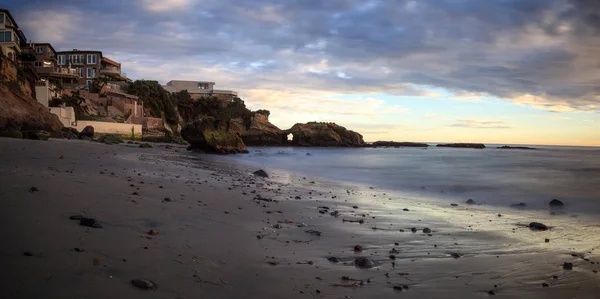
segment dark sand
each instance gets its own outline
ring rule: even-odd
[[[394,193],[294,176],[257,178],[245,166],[224,164],[218,156],[191,155],[179,146],[154,145],[153,149],[141,149],[133,145],[107,145],[83,141],[51,140],[47,142],[0,138],[0,298],[489,298],[600,298],[600,258],[597,253],[600,242],[600,226],[576,215],[553,215],[459,203],[457,207],[431,201],[410,199]],[[104,228],[87,228],[68,218],[78,214],[97,219]],[[157,290],[142,290],[130,284],[134,278],[148,278],[158,285]],[[360,256],[372,258],[377,265],[370,269],[358,269],[351,261]],[[547,231],[533,231],[521,225],[537,220],[553,227]],[[318,206],[327,206],[341,214],[337,217],[319,213]],[[279,202],[252,200],[257,194]],[[563,262],[573,262],[574,270],[563,270]],[[340,258],[341,263],[332,263],[326,259],[332,256]],[[360,254],[353,251],[355,244],[365,248]],[[322,236],[310,235],[306,230],[319,230]],[[426,226],[432,230],[431,237],[421,231]],[[389,258],[391,249],[396,248],[395,261]],[[364,219],[364,224],[342,221]],[[159,233],[151,236],[146,233],[152,228]],[[461,258],[453,258],[451,253],[460,253]],[[413,227],[420,229],[416,234],[409,231]],[[400,291],[393,286],[408,287]],[[39,191],[29,192],[34,185]],[[342,280],[343,275],[355,280]]]

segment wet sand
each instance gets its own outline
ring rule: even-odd
[[[350,183],[329,182],[275,172],[267,179],[252,176],[254,169],[222,162],[219,156],[193,155],[178,146],[154,145],[153,149],[142,149],[134,145],[107,145],[83,141],[53,140],[46,142],[0,138],[0,269],[0,298],[400,298],[600,298],[600,257],[600,224],[569,213],[558,215],[485,206],[450,205],[430,200],[409,198],[388,190],[379,190]],[[84,227],[69,217],[75,215],[96,218],[103,228]],[[147,278],[159,286],[154,290],[139,289],[130,283],[134,278]],[[368,257],[376,263],[371,269],[357,268],[353,262],[356,257]],[[547,231],[533,231],[524,226],[532,221],[542,222],[552,227]],[[573,263],[573,270],[563,270],[563,262]],[[363,252],[353,252],[354,245],[362,245]],[[328,262],[328,257],[338,257],[339,263]],[[307,230],[318,230],[322,235],[308,234]],[[423,228],[431,228],[431,234],[423,233]],[[148,230],[154,230],[159,234],[149,235]],[[329,215],[338,210],[338,217]]]

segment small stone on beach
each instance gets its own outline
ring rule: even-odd
[[[336,257],[330,257],[326,259],[329,261],[334,263],[338,263],[341,261]]]
[[[564,270],[572,270],[573,268],[573,264],[568,262],[564,262],[563,267]]]
[[[158,233],[156,230],[152,229],[146,234],[151,235],[157,235]]]
[[[30,256],[30,257],[34,255],[32,254],[34,253],[30,252],[27,251],[22,254],[25,256]]]
[[[424,233],[428,234],[432,232],[431,229],[427,228],[424,228],[423,230],[423,234]]]
[[[528,227],[533,230],[546,230],[549,228],[546,225],[538,222],[531,222]]]
[[[38,192],[39,190],[39,189],[35,187],[31,187],[29,190],[30,193]]]
[[[265,171],[261,169],[259,170],[258,170],[254,172],[253,171],[253,175],[261,177],[269,177],[269,176],[266,171]]]
[[[147,279],[141,278],[137,278],[139,279],[133,279],[131,282],[133,285],[139,288],[146,289],[153,289],[157,288],[157,285],[153,282]]]
[[[556,199],[552,199],[549,203],[550,208],[562,208],[564,207],[564,203],[561,201]]]
[[[355,266],[356,266],[360,268],[372,268],[375,264],[371,259],[364,257],[360,257],[355,259]]]

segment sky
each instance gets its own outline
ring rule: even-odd
[[[284,130],[299,122],[332,121],[362,134],[366,141],[384,140],[438,142],[473,142],[519,144],[600,145],[600,1],[590,0],[362,0],[108,0],[98,1],[76,0],[0,0],[0,6],[9,9],[30,41],[52,43],[57,50],[83,49],[103,51],[104,55],[122,63],[123,71],[132,79],[157,80],[163,84],[171,80],[216,81],[215,88],[236,90],[249,108],[271,110],[270,121]]]

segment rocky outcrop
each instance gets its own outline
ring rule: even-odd
[[[59,119],[56,115],[50,113],[47,108],[34,99],[7,86],[4,82],[0,82],[0,132],[6,131],[31,132],[45,131],[48,132],[59,132],[63,126]],[[29,133],[28,136],[34,136]]]
[[[519,146],[518,147],[508,146],[500,146],[502,147],[498,147],[498,149],[513,149],[530,150],[536,150],[536,148],[527,147],[523,147]]]
[[[425,143],[404,142],[384,141],[377,141],[372,143],[370,146],[373,147],[396,147],[394,148],[403,147],[428,147],[429,145]]]
[[[213,117],[205,117],[199,120],[184,125],[181,131],[181,135],[190,145],[189,149],[198,149],[206,152],[223,154],[244,153],[248,152],[247,148],[239,134],[229,129],[229,121],[225,121],[219,120]]]
[[[242,139],[247,146],[275,146],[284,144],[286,140],[286,134],[276,126],[270,123],[268,119],[268,115],[264,113],[254,113],[251,119],[249,127],[242,134]]]
[[[92,126],[86,126],[79,134],[79,138],[82,139],[93,139],[95,132],[94,127]]]
[[[362,135],[356,132],[348,130],[345,128],[334,123],[312,122],[304,124],[296,124],[291,128],[284,131],[284,136],[290,134],[294,135],[290,145],[303,146],[322,146],[329,147],[333,146],[348,147],[361,147],[365,145]]]
[[[483,144],[477,143],[453,143],[451,144],[437,144],[437,147],[443,147],[462,148],[466,148],[483,149],[487,147]]]

